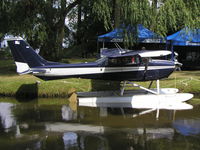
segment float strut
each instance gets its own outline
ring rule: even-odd
[[[159,80],[156,81],[157,85],[157,94],[160,94],[160,84]]]
[[[150,89],[153,83],[153,81],[151,81],[149,85],[148,89]]]
[[[156,118],[158,121],[159,117],[159,109],[158,107],[156,114]]]
[[[122,96],[123,96],[126,84],[126,81],[124,81],[123,84],[120,94]]]
[[[146,88],[142,86],[135,83],[124,81],[121,89],[120,95],[123,96],[125,88],[127,84],[127,83],[132,85],[133,87],[137,87],[144,90],[153,94],[159,95],[160,93],[160,84],[159,80],[156,80],[157,91],[154,91],[150,89],[152,85],[153,81],[152,80],[148,88]]]

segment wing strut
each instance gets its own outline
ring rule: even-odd
[[[121,96],[125,95],[124,94],[125,88],[129,86],[126,85],[130,85],[134,87],[137,87],[145,91],[149,92],[153,94],[158,95],[160,94],[160,84],[159,80],[156,80],[156,84],[157,88],[156,86],[157,91],[156,92],[150,89],[150,88],[152,85],[153,81],[152,80],[148,88],[146,88],[138,84],[131,82],[127,81],[123,81],[123,83],[120,93]]]

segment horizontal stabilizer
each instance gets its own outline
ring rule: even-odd
[[[15,63],[17,67],[17,73],[22,74],[26,74],[30,73],[30,69],[27,63],[21,62],[15,62]]]

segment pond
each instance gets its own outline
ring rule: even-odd
[[[194,108],[189,110],[181,110],[177,111],[173,110],[160,110],[159,119],[156,119],[156,111],[152,111],[146,114],[140,115],[140,110],[130,108],[99,107],[94,107],[78,106],[71,104],[66,100],[60,99],[39,99],[26,102],[21,102],[15,99],[6,99],[0,98],[0,150],[7,150],[66,150],[130,150],[174,150],[172,149],[180,150],[184,149],[185,150],[200,149],[200,105],[194,105]]]

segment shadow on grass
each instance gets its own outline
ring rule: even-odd
[[[35,84],[25,84],[21,85],[21,86],[16,93],[16,99],[21,102],[23,101],[24,102],[32,100],[38,98],[38,86],[35,82]]]
[[[119,90],[120,88],[120,81],[116,81],[102,80],[92,80],[91,83],[92,87],[92,91],[108,91]]]

